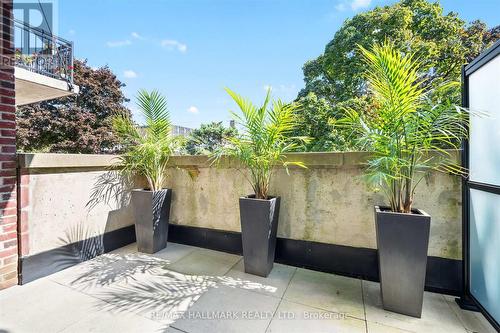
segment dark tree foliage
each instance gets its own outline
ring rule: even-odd
[[[224,127],[222,122],[212,122],[208,124],[203,124],[198,128],[192,131],[186,142],[185,148],[188,154],[193,155],[199,155],[212,153],[218,148],[228,143],[228,139],[237,135],[237,129],[230,127]]]
[[[111,153],[118,152],[118,140],[112,130],[111,123],[111,116],[122,113],[128,114],[131,112],[123,105],[127,101],[121,89],[124,86],[107,66],[96,69],[91,68],[86,61],[75,60],[74,67],[74,83],[80,87],[80,91],[78,95],[42,102],[26,106],[19,107],[17,111],[17,145],[19,150],[27,152],[90,153],[88,154]]]
[[[372,45],[389,40],[401,51],[414,53],[423,63],[423,79],[426,85],[436,86],[443,82],[460,80],[461,67],[470,61],[500,38],[500,27],[489,29],[481,20],[467,24],[454,13],[445,14],[439,2],[430,2],[426,0],[403,0],[390,6],[380,7],[359,14],[345,21],[325,48],[325,52],[316,59],[306,62],[303,67],[305,86],[300,92],[297,99],[303,106],[300,112],[305,123],[296,134],[315,137],[307,149],[311,150],[342,150],[354,148],[352,140],[333,130],[333,123],[342,116],[342,105],[346,103],[350,105],[355,104],[365,105],[367,110],[371,109],[363,74],[365,67],[358,50],[357,45],[370,49]],[[459,104],[460,90],[458,86],[448,97]]]

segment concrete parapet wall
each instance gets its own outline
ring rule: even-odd
[[[369,154],[362,152],[342,153],[298,153],[287,156],[290,161],[301,161],[308,165],[308,169],[290,168],[289,175],[283,168],[277,168],[271,186],[271,193],[282,197],[278,237],[366,248],[376,248],[373,208],[375,204],[384,204],[385,198],[379,193],[374,193],[362,179],[362,168]],[[125,189],[109,194],[108,202],[99,202],[91,209],[85,205],[95,196],[96,182],[105,180],[116,156],[97,155],[21,154],[19,158],[19,166],[23,174],[29,175],[29,205],[27,209],[29,234],[29,255],[61,246],[65,242],[117,229],[134,224]],[[168,184],[174,191],[170,223],[175,224],[240,232],[238,197],[251,193],[251,187],[246,181],[246,171],[233,161],[227,160],[215,167],[206,156],[173,156],[170,161]],[[423,209],[432,216],[431,235],[429,255],[452,259],[461,259],[461,183],[458,177],[435,172],[431,174],[422,181],[416,193],[414,206]],[[457,158],[457,152],[451,152]]]

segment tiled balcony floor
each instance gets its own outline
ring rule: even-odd
[[[378,284],[371,282],[277,264],[267,279],[243,273],[243,262],[240,256],[177,244],[170,243],[166,249],[154,255],[137,254],[134,244],[25,285],[0,291],[0,333],[35,332],[39,333],[62,332],[170,332],[174,333],[245,332],[330,332],[381,332],[385,333],[398,332],[495,332],[480,314],[459,310],[452,297],[431,293],[425,293],[423,315],[421,320],[385,311],[381,307]]]

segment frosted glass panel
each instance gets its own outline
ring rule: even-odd
[[[495,194],[471,189],[470,192],[470,287],[471,293],[492,316],[498,321],[500,321],[500,196]]]
[[[470,179],[473,181],[497,185],[500,185],[500,55],[469,76],[469,106],[472,111],[488,112],[488,116],[480,117],[472,116],[471,121],[470,144]]]

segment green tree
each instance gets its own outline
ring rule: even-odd
[[[312,92],[300,99],[300,108],[296,108],[297,123],[301,124],[296,129],[294,135],[303,136],[314,138],[298,148],[308,151],[346,151],[358,149],[357,142],[354,137],[347,131],[335,126],[337,120],[343,116],[345,108],[352,108],[368,110],[371,106],[367,97],[354,98],[347,101],[334,104],[330,103],[326,98],[321,98]]]
[[[208,124],[203,124],[198,128],[192,131],[186,142],[185,148],[188,153],[192,155],[197,155],[210,154],[220,147],[228,143],[230,139],[237,135],[237,130],[232,127],[224,127],[222,122],[212,122]]]
[[[121,89],[125,85],[120,82],[108,67],[93,69],[84,61],[76,60],[74,64],[74,83],[80,87],[80,94],[73,96],[47,101],[18,108],[16,113],[17,117],[17,140],[18,150],[30,152],[88,153],[112,153],[117,152],[118,140],[112,129],[111,118],[117,114],[130,115],[130,111],[123,105],[127,101]]]
[[[342,115],[342,108],[338,107],[339,103],[366,103],[366,109],[373,109],[368,94],[366,81],[363,75],[367,65],[363,61],[357,45],[368,48],[375,44],[390,40],[396,48],[405,53],[412,53],[423,62],[421,67],[424,86],[438,86],[444,82],[460,80],[461,66],[471,60],[500,37],[500,27],[489,29],[483,22],[475,21],[468,25],[454,13],[445,14],[439,3],[425,0],[403,0],[390,6],[380,7],[357,15],[345,21],[341,28],[336,32],[333,39],[326,45],[324,53],[317,58],[307,62],[303,67],[305,87],[299,94],[297,99],[304,107],[298,113],[315,112],[314,123],[331,124]],[[296,134],[316,137],[316,145],[309,149],[320,150],[331,149],[329,136],[342,136],[342,133],[332,133],[330,127],[323,125],[320,132],[312,133],[308,130],[316,125],[304,123]],[[449,97],[454,103],[459,101],[460,87],[456,87]],[[350,141],[346,138],[336,139]],[[302,116],[305,120],[310,116]]]

